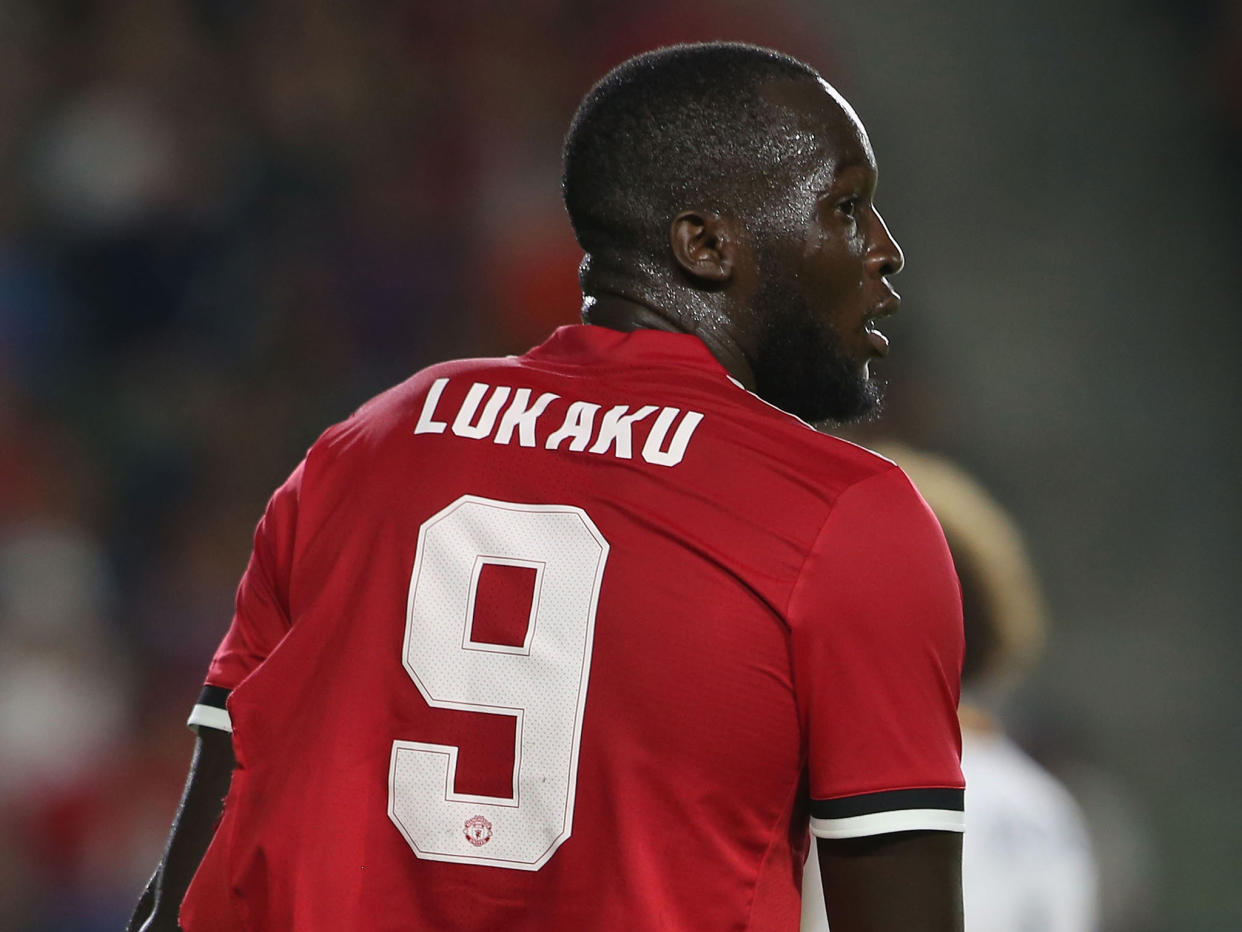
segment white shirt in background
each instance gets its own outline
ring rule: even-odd
[[[967,932],[1092,932],[1096,927],[1096,869],[1082,817],[1074,800],[1058,781],[1002,734],[963,731],[963,767],[966,777],[966,829],[963,841],[963,891]],[[828,925],[813,838],[804,881],[802,932],[828,932]]]

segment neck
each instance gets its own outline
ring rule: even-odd
[[[668,314],[661,309],[615,294],[604,293],[597,296],[585,295],[582,308],[582,319],[590,324],[625,332],[643,329],[650,329],[674,332],[693,333],[677,317]]]
[[[691,334],[702,340],[712,354],[730,374],[748,390],[753,391],[755,387],[754,374],[742,351],[728,334],[728,322],[722,315],[710,314],[702,316],[703,323],[686,320],[684,315],[670,313],[662,308],[610,293],[584,296],[582,316],[586,323],[624,332],[645,329]]]

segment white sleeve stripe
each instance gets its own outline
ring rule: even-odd
[[[194,706],[187,722],[188,727],[197,733],[199,726],[207,727],[231,733],[232,729],[231,719],[226,709],[199,703]]]
[[[829,839],[842,839],[904,831],[927,830],[963,832],[965,828],[965,814],[961,811],[938,809],[909,809],[880,812],[838,819],[820,819],[812,817],[810,821],[810,830],[817,837]]]

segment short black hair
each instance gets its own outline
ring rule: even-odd
[[[785,154],[773,129],[780,119],[774,105],[765,102],[759,91],[766,82],[777,79],[816,80],[820,74],[803,62],[774,50],[741,43],[712,42],[664,47],[630,58],[604,76],[583,99],[571,124],[564,146],[562,189],[564,200],[579,245],[588,253],[615,250],[654,255],[667,248],[668,226],[679,211],[692,207],[737,214],[753,206],[746,201],[756,185]]]

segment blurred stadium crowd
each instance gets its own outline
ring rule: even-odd
[[[520,351],[577,314],[576,250],[556,199],[559,144],[573,107],[596,76],[634,51],[673,41],[724,36],[777,45],[832,72],[832,36],[804,5],[618,0],[435,4],[314,0],[0,1],[0,928],[87,932],[121,927],[163,843],[191,746],[183,725],[209,657],[230,616],[232,596],[262,504],[320,430],[380,389],[436,358]],[[1242,156],[1242,17],[1235,4],[1229,33],[1226,8],[1197,8],[1204,20],[1186,20],[1221,71],[1218,125],[1222,145]]]

